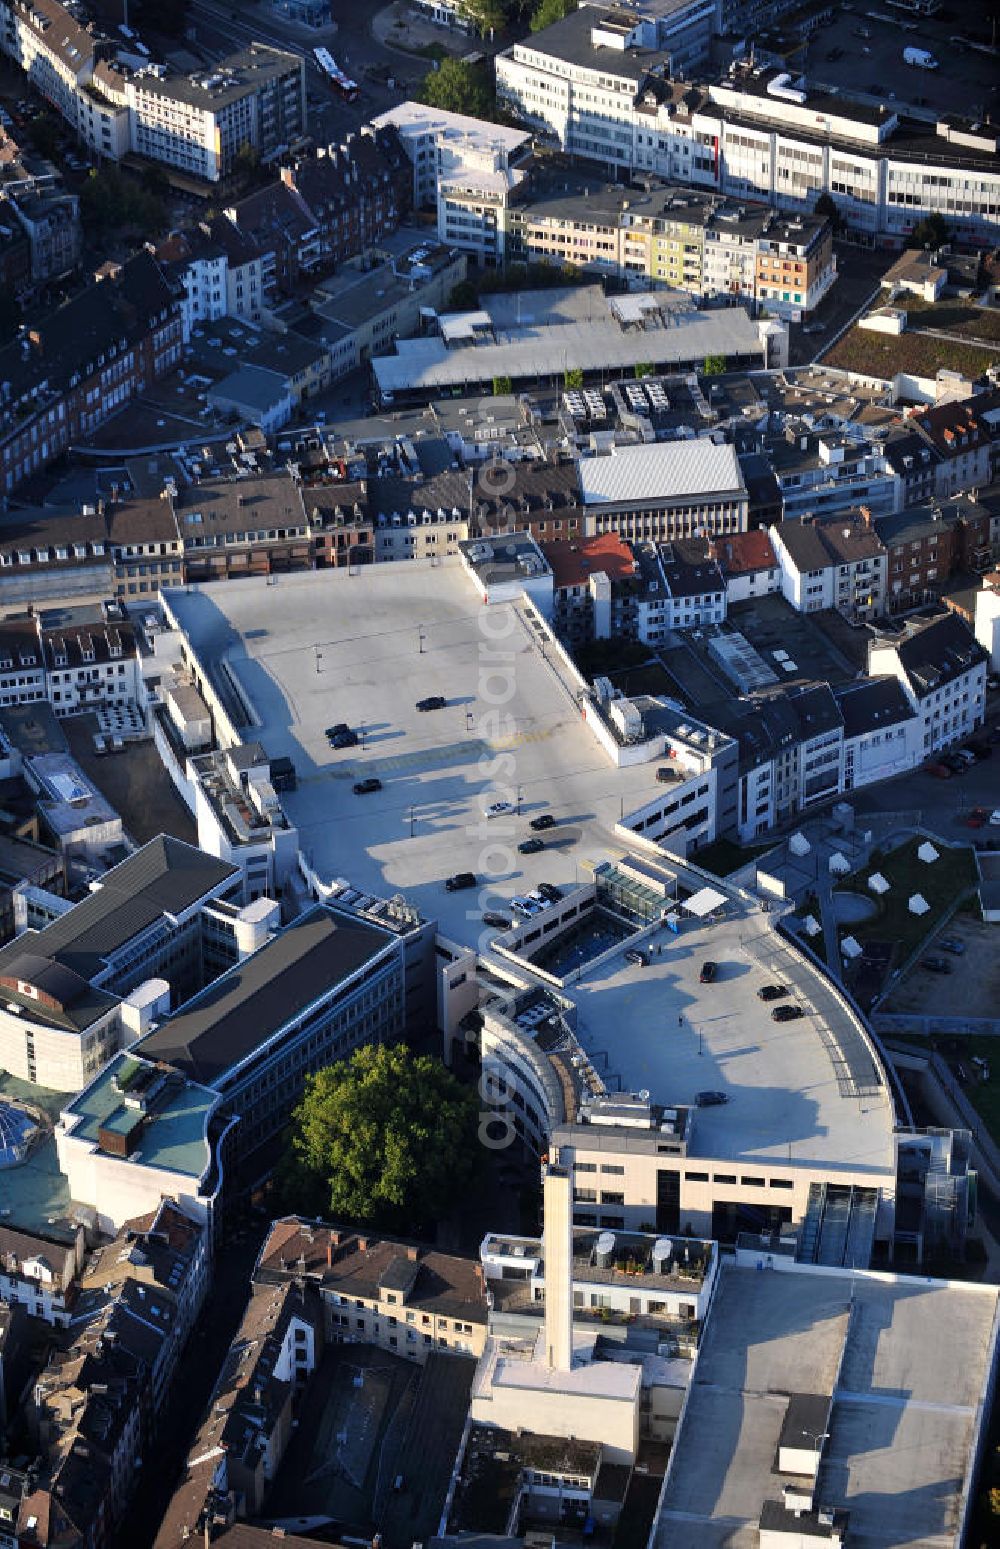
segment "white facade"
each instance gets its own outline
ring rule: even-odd
[[[975,602],[975,635],[978,642],[989,655],[991,669],[995,672],[1000,670],[1000,581],[995,577],[992,582],[987,581],[976,595]]]
[[[844,738],[844,791],[848,792],[869,784],[888,779],[917,767],[924,757],[923,726],[919,716],[915,715],[905,721],[869,729],[854,736]]]
[[[927,680],[920,681],[908,671],[900,657],[899,642],[880,639],[869,646],[869,676],[885,674],[898,677],[907,698],[920,720],[923,757],[969,736],[984,719],[986,662],[974,659],[967,669],[947,678],[942,677],[937,686],[928,686]]]
[[[780,565],[741,573],[736,575],[727,575],[726,580],[727,606],[731,606],[736,603],[745,601],[782,591],[782,573]]]
[[[935,211],[973,240],[993,241],[1000,208],[1000,174],[996,162],[996,130],[936,126],[941,155],[932,160],[895,149],[900,137],[895,113],[876,119],[831,96],[794,102],[752,88],[736,76],[707,87],[693,107],[684,101],[684,91],[646,93],[644,72],[625,63],[618,70],[607,46],[586,60],[576,48],[561,57],[542,51],[531,36],[496,57],[499,97],[527,122],[556,139],[562,149],[628,171],[645,171],[734,197],[758,200],[789,210],[812,210],[819,192],[830,192],[850,227],[904,240],[919,220]],[[816,121],[821,121],[826,139],[816,139]],[[649,68],[662,69],[663,60],[653,55]]]

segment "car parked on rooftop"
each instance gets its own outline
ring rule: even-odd
[[[946,959],[936,956],[930,956],[921,960],[920,966],[928,971],[939,974],[949,974],[953,971],[952,966]]]
[[[704,1107],[726,1105],[729,1101],[729,1096],[724,1092],[716,1090],[704,1090],[696,1093],[695,1102],[697,1107]]]
[[[702,963],[699,978],[700,982],[705,984],[714,982],[718,974],[718,964],[713,961],[707,960]]]
[[[416,702],[415,708],[420,712],[428,712],[440,709],[446,707],[447,701],[444,696],[437,695],[433,696],[429,696]]]
[[[757,997],[761,1000],[766,1002],[776,1000],[787,995],[788,991],[785,986],[778,984],[768,984],[757,989]]]
[[[795,1004],[783,1004],[775,1007],[771,1010],[771,1019],[777,1022],[786,1022],[801,1018],[804,1014],[802,1008]]]
[[[519,853],[526,855],[534,854],[541,851],[545,848],[544,841],[537,837],[533,836],[520,842],[517,846]]]
[[[549,813],[545,813],[531,819],[529,825],[533,830],[542,831],[552,828],[556,821],[553,815]]]
[[[362,795],[374,793],[382,789],[382,782],[377,777],[369,777],[354,783],[353,790],[355,795]]]
[[[477,881],[475,874],[468,872],[462,872],[450,876],[445,883],[446,890],[450,892],[469,889],[476,887]]]

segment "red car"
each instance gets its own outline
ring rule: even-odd
[[[989,813],[984,807],[977,807],[967,816],[966,821],[967,826],[978,829],[985,825],[989,818]]]
[[[925,772],[939,779],[950,779],[952,772],[946,765],[936,762],[929,762],[924,766]]]

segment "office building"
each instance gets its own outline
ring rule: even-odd
[[[975,242],[990,242],[1000,202],[996,133],[989,125],[940,118],[931,123],[906,117],[899,107],[858,101],[813,85],[783,67],[738,60],[728,75],[706,86],[693,86],[678,75],[671,51],[656,45],[652,29],[622,11],[609,27],[596,7],[582,6],[571,16],[499,53],[496,68],[499,97],[519,118],[570,153],[603,164],[616,174],[649,173],[739,200],[757,200],[797,214],[811,212],[820,193],[830,193],[849,229],[903,243],[919,220],[936,211]]]
[[[168,1002],[171,988],[179,999],[198,981],[201,970],[201,914],[207,903],[228,893],[238,879],[233,869],[176,840],[160,836],[100,879],[88,896],[42,930],[25,932],[0,950],[0,973],[6,1002],[0,1016],[0,1057],[5,1068],[17,1077],[60,1091],[76,1092],[135,1032],[140,1011],[124,1005],[132,991],[149,979],[164,978]]]
[[[733,446],[700,439],[635,446],[613,446],[607,454],[579,458],[578,475],[587,534],[598,536],[612,531],[629,541],[668,541],[702,535],[714,538],[747,530],[747,493]]]

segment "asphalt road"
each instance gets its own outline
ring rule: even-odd
[[[306,59],[310,132],[320,144],[338,140],[405,98],[426,74],[427,62],[386,47],[375,40],[371,31],[372,7],[333,0],[333,26],[313,30],[300,25],[285,24],[264,5],[250,0],[235,6],[223,0],[191,0],[191,23],[196,29],[196,44],[218,54],[256,40],[299,54]],[[352,105],[335,98],[325,77],[313,60],[312,50],[319,46],[328,47],[340,66],[361,85],[360,99]],[[390,74],[397,83],[391,92],[384,81]]]
[[[974,807],[984,807],[991,811],[1000,807],[1000,745],[996,745],[992,758],[978,763],[967,773],[942,781],[922,769],[847,795],[857,814],[893,812],[919,812],[921,825],[952,843],[1000,840],[1000,827],[970,828],[965,820]],[[992,694],[987,700],[987,725],[1000,721],[1000,695]]]

